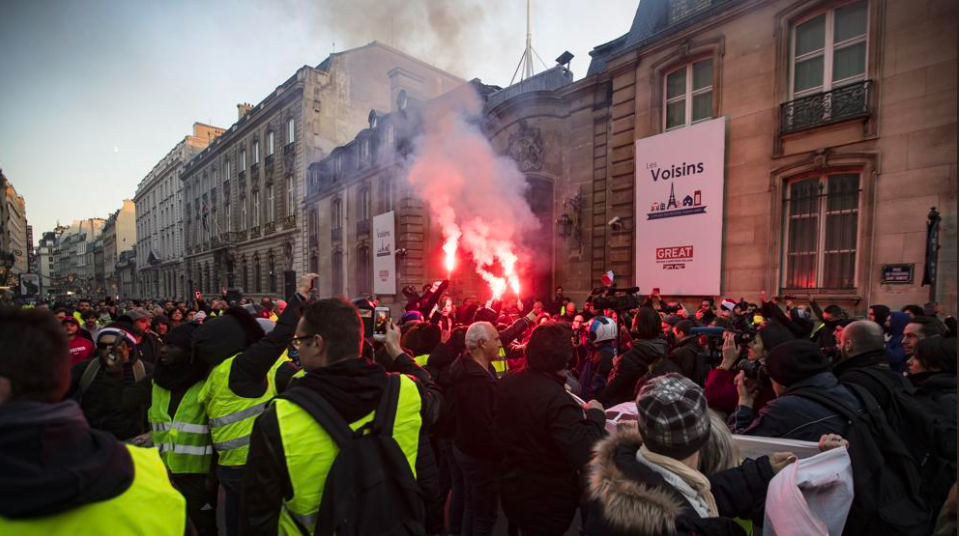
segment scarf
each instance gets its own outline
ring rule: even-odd
[[[699,516],[703,518],[719,517],[718,507],[711,491],[711,485],[707,477],[701,473],[672,458],[651,452],[646,445],[642,445],[636,455],[638,461],[659,474],[691,503]]]

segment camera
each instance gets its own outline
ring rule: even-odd
[[[753,341],[757,335],[757,331],[754,329],[747,329],[747,330],[735,332],[735,343],[739,346],[744,347],[750,345]]]
[[[733,371],[743,371],[745,377],[755,380],[763,387],[771,387],[772,383],[766,366],[765,359],[760,359],[753,361],[746,359],[742,359],[734,366]]]
[[[639,287],[632,287],[620,289],[613,286],[605,286],[593,289],[590,295],[590,300],[593,306],[594,310],[599,310],[610,309],[618,311],[626,311],[639,308],[642,304],[640,296],[638,295]]]

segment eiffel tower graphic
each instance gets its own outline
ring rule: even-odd
[[[674,189],[674,184],[671,184],[671,190],[669,200],[667,204],[667,209],[678,208],[678,205],[676,201]]]

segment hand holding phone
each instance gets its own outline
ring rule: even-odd
[[[377,306],[374,310],[373,337],[374,341],[381,342],[385,340],[388,328],[391,321],[391,311],[389,307]]]

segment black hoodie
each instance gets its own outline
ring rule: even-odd
[[[25,519],[67,512],[82,506],[115,498],[127,490],[134,480],[134,465],[128,450],[109,433],[90,428],[77,404],[72,401],[49,404],[21,401],[0,404],[0,517],[11,519]]]

